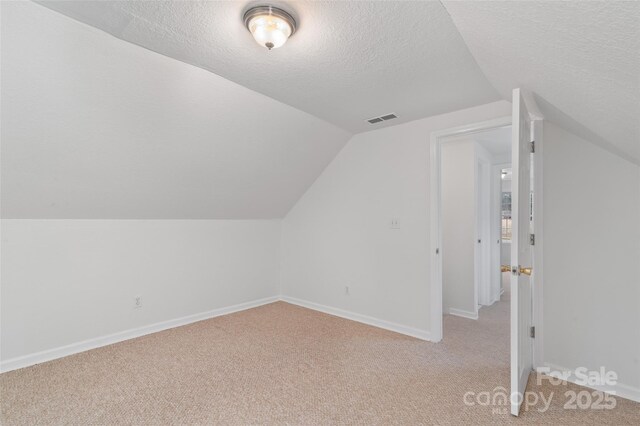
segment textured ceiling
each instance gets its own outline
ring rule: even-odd
[[[640,164],[640,2],[481,2],[445,2],[445,6],[477,61],[489,80],[505,99],[509,99],[511,90],[516,87],[524,87],[536,94],[538,104],[545,117],[629,160]]]
[[[510,97],[514,86],[533,91],[545,117],[636,163],[640,162],[640,2],[494,2],[446,3],[447,10],[438,2],[290,2],[301,28],[284,47],[270,52],[255,43],[240,21],[246,2],[77,1],[44,3],[47,7],[86,23],[89,27],[31,2],[2,2],[2,217],[28,218],[274,218],[283,216],[347,141],[351,132],[368,130]],[[363,119],[395,111],[401,118],[372,126]],[[106,33],[130,42],[124,43]]]
[[[2,125],[0,137],[2,141],[1,188],[3,218],[131,218],[238,219],[283,217],[349,139],[349,133],[315,117],[208,72],[118,40],[105,33],[29,2],[2,2],[1,6],[2,54]]]
[[[438,2],[349,1],[339,2],[308,1],[268,2],[290,10],[299,19],[299,29],[283,48],[269,51],[257,45],[241,22],[243,12],[250,3],[243,1],[150,1],[46,1],[43,5],[105,31],[117,37],[171,57],[211,71],[225,78],[319,117],[352,132],[369,130],[498,100],[499,96],[480,70],[444,7]],[[365,119],[391,112],[397,113],[399,119],[375,125],[366,124]]]

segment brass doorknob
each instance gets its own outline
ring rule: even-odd
[[[532,268],[530,267],[524,268],[526,267],[519,267],[519,273],[522,274],[529,276],[531,276],[532,270]]]

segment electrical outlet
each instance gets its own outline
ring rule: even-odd
[[[345,287],[345,295],[349,295],[350,293],[350,289],[348,285],[346,286]]]
[[[391,229],[400,229],[400,222],[399,218],[391,218],[389,225]]]
[[[142,300],[141,296],[137,296],[135,297],[134,298],[134,309],[137,309],[142,307]]]

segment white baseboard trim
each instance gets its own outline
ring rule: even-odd
[[[550,363],[545,362],[544,366],[551,370],[548,374],[541,372],[544,374],[554,377],[562,377],[557,374],[559,372],[569,372],[568,377],[565,376],[567,381],[588,388],[614,395],[622,398],[631,400],[636,402],[640,402],[640,389],[621,383],[617,383],[613,386],[599,385],[588,385],[583,383],[579,383],[575,373],[575,369],[564,368]]]
[[[0,363],[0,372],[6,372],[34,365],[93,349],[173,328],[212,318],[245,310],[281,300],[278,296],[273,296],[217,309],[149,325],[123,331],[100,337],[94,338],[60,347],[6,360]]]
[[[479,313],[475,312],[466,311],[454,308],[449,308],[448,312],[451,316],[452,315],[469,319],[476,320],[478,319],[478,314]]]
[[[501,289],[495,297],[491,302],[489,306],[493,305],[494,303],[499,302],[504,292],[504,289]]]
[[[430,332],[423,330],[383,320],[360,314],[303,300],[287,296],[280,296],[282,301],[335,316],[362,323],[387,330],[417,338],[422,340],[431,341],[431,337]]]

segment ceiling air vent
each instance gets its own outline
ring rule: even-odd
[[[397,118],[398,117],[394,113],[390,113],[379,117],[371,118],[367,120],[365,120],[371,124],[375,124],[380,122]]]

